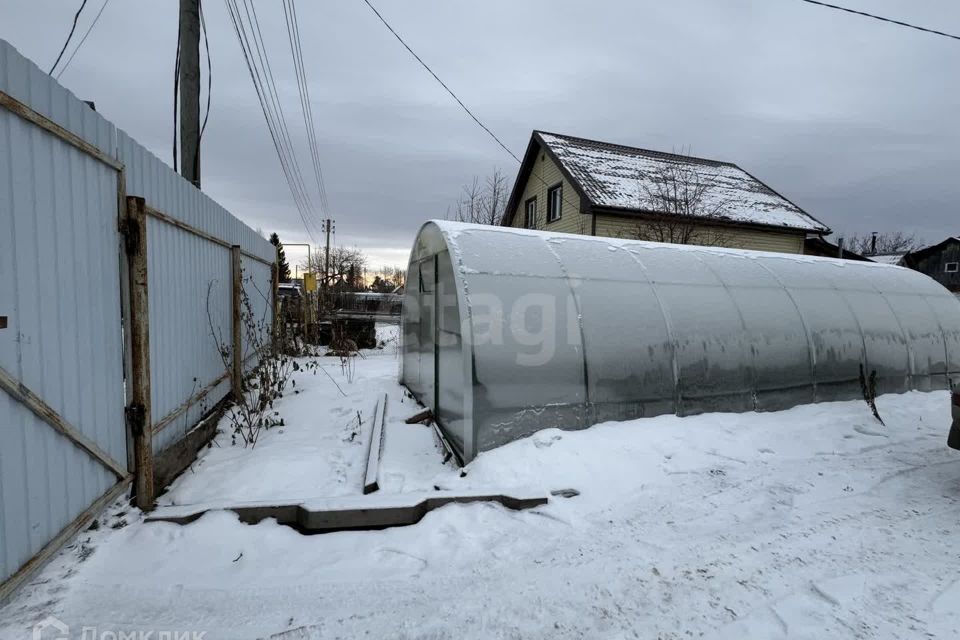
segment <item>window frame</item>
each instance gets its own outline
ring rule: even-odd
[[[535,195],[524,201],[524,228],[529,229],[536,229],[537,201],[537,196]],[[530,208],[531,203],[533,206],[532,216],[533,220],[530,219],[531,215]]]
[[[562,216],[563,192],[563,183],[560,182],[547,189],[547,207],[546,222],[549,223],[555,222],[560,220]],[[558,194],[555,203],[553,196],[554,193]],[[556,203],[556,212],[552,211]],[[552,215],[554,212],[556,215]]]
[[[955,261],[951,261],[944,264],[944,273],[960,273],[960,262]],[[951,270],[951,266],[953,267]]]

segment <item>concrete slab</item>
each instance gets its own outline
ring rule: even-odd
[[[376,529],[414,524],[420,521],[428,512],[451,503],[496,502],[510,509],[523,510],[546,504],[549,500],[540,490],[517,489],[509,491],[465,492],[438,491],[394,494],[372,494],[368,496],[350,496],[302,501],[288,504],[266,503],[217,504],[170,506],[159,507],[146,518],[146,522],[168,522],[188,525],[209,511],[228,510],[236,512],[243,523],[252,524],[271,518],[306,533],[319,533],[343,530]]]

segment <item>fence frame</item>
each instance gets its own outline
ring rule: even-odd
[[[232,393],[238,393],[246,362],[240,349],[242,331],[239,299],[242,286],[241,255],[271,267],[272,309],[277,307],[276,279],[277,265],[148,205],[144,198],[127,194],[126,170],[124,163],[0,89],[0,107],[114,170],[117,175],[117,201],[116,224],[123,241],[118,248],[120,264],[120,308],[126,337],[121,345],[128,393],[124,429],[127,435],[127,461],[117,461],[14,376],[0,366],[0,391],[28,409],[43,422],[116,476],[117,482],[90,504],[11,575],[0,583],[0,602],[4,601],[67,542],[93,520],[101,510],[133,486],[136,505],[144,511],[152,510],[156,492],[154,462],[158,454],[153,451],[152,437],[209,394],[226,378],[234,376]],[[231,250],[233,298],[232,342],[234,346],[232,367],[157,422],[152,422],[149,332],[149,305],[146,220],[149,216]],[[201,437],[189,430],[183,439],[171,446],[173,457],[193,457]],[[165,466],[183,468],[190,462],[178,460],[171,465],[169,459]],[[196,426],[215,421],[208,415],[200,419]],[[270,319],[277,319],[275,310]],[[275,322],[270,329],[275,334]],[[205,432],[212,436],[213,428]]]

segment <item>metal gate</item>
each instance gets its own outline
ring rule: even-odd
[[[130,480],[124,412],[125,401],[120,288],[120,238],[116,221],[123,179],[120,162],[101,151],[112,147],[113,126],[0,42],[0,101],[0,301],[0,432],[0,581],[13,585],[45,557],[43,549],[56,549],[85,523],[86,517],[121,493]],[[70,131],[53,122],[70,123]]]
[[[212,418],[258,356],[243,339],[240,302],[245,294],[266,331],[271,331],[276,298],[274,247],[0,39],[0,601],[133,481],[138,507],[151,509],[156,489],[186,466],[217,424]],[[228,371],[212,333],[232,337],[233,360]]]

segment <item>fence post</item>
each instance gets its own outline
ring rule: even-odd
[[[147,247],[145,200],[139,197],[127,197],[124,223],[125,249],[128,266],[130,351],[131,363],[131,401],[126,410],[127,423],[133,437],[134,452],[136,505],[146,511],[153,508],[154,494],[154,478],[152,440],[151,388]]]
[[[242,336],[242,314],[241,303],[242,282],[241,249],[240,245],[232,245],[231,250],[232,296],[232,388],[235,399],[239,400],[242,393],[243,369]]]
[[[278,306],[279,270],[279,261],[277,258],[271,267],[272,285],[272,296],[271,300],[272,308],[272,325],[271,329],[272,347],[272,355],[277,357],[279,350],[279,339]]]

